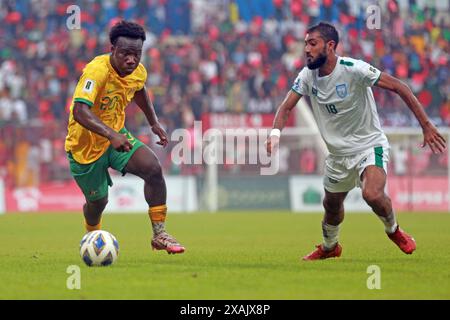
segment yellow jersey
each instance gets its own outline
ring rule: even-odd
[[[119,76],[110,63],[110,54],[105,54],[97,57],[88,64],[86,66],[75,90],[70,110],[70,114],[68,126],[68,133],[65,143],[65,148],[66,152],[71,152],[74,160],[81,164],[88,164],[98,160],[108,148],[110,144],[109,140],[85,128],[75,121],[73,114],[73,110],[75,102],[81,102],[86,104],[90,107],[92,112],[105,124],[117,132],[124,128],[125,122],[125,108],[130,103],[134,96],[136,91],[140,91],[144,87],[147,76],[147,71],[141,63],[133,73],[123,78]]]

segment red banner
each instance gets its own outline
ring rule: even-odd
[[[273,123],[275,115],[273,114],[243,114],[221,113],[206,113],[202,115],[202,126],[203,130],[207,130],[211,128],[217,128],[221,129],[232,128],[272,128]],[[291,114],[286,125],[288,127],[295,127],[295,115]]]
[[[38,187],[32,187],[12,189],[5,192],[6,208],[7,212],[54,212],[81,211],[82,207],[85,202],[84,196],[74,181],[68,181],[66,182],[56,182],[43,184]]]
[[[388,184],[389,196],[391,197],[394,209],[398,211],[448,211],[449,206],[448,185],[448,179],[445,177],[396,177],[392,176],[388,178]]]

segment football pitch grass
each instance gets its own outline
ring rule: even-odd
[[[88,299],[233,300],[273,299],[277,300],[318,299],[450,299],[450,214],[398,214],[400,225],[416,239],[418,247],[413,255],[405,255],[386,237],[382,223],[372,214],[348,214],[341,229],[340,241],[343,247],[342,258],[303,263],[300,258],[314,249],[314,245],[321,242],[321,214],[296,214],[285,212],[237,212],[212,214],[173,214],[168,217],[167,228],[188,249],[183,255],[169,255],[161,251],[152,251],[150,247],[151,232],[148,217],[144,215],[104,215],[103,228],[117,236],[120,246],[119,258],[113,266],[92,268],[85,266],[79,256],[79,242],[83,235],[82,219],[80,214],[51,214],[39,215],[15,214],[0,216],[0,299]],[[68,278],[67,268],[77,264],[81,269],[81,290],[70,290],[65,286]],[[367,273],[368,267],[373,265],[380,267],[381,289],[368,290],[367,282],[372,273]]]

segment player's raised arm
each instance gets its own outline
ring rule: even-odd
[[[145,85],[143,88],[135,93],[134,99],[136,103],[139,107],[144,113],[147,119],[147,120],[151,127],[154,134],[159,135],[160,141],[156,143],[165,147],[168,145],[168,137],[166,132],[161,126],[159,122],[156,114],[151,100],[148,95]]]
[[[398,94],[414,114],[421,126],[423,130],[424,139],[422,147],[428,145],[434,153],[442,153],[446,147],[446,141],[429,119],[422,106],[409,87],[405,83],[394,77],[382,71],[380,78],[376,84],[378,87],[389,90]]]
[[[93,132],[106,138],[110,141],[113,148],[119,151],[128,152],[133,148],[132,144],[128,140],[126,136],[122,134],[116,132],[105,124],[92,112],[87,104],[80,102],[75,102],[73,109],[73,114],[74,120],[87,129]]]
[[[292,109],[296,106],[302,95],[298,93],[291,89],[286,96],[284,100],[278,108],[275,117],[272,131],[266,142],[266,146],[268,155],[271,155],[273,149],[274,150],[278,147],[280,135],[282,130],[285,126],[289,118]]]

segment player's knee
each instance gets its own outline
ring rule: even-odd
[[[363,199],[370,205],[376,205],[381,202],[383,201],[384,196],[384,192],[378,190],[370,189],[364,189],[362,193]]]
[[[89,201],[88,203],[89,207],[93,208],[97,211],[102,212],[106,207],[108,203],[108,198],[104,198],[94,201]]]
[[[148,165],[145,169],[144,180],[149,181],[158,180],[163,178],[161,165],[158,163],[153,163],[155,164]]]
[[[338,200],[325,198],[323,201],[323,205],[327,213],[334,213],[339,214],[339,212],[343,211],[343,202]]]

